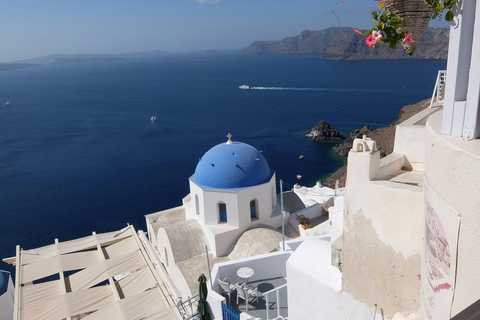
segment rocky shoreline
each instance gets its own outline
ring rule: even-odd
[[[400,111],[398,119],[392,123],[389,127],[382,127],[374,130],[367,126],[360,129],[355,129],[350,132],[350,137],[347,138],[343,144],[338,144],[333,147],[333,151],[343,157],[346,161],[354,139],[358,137],[362,137],[364,135],[376,141],[381,154],[381,158],[385,157],[393,152],[395,137],[395,132],[396,126],[429,106],[430,102],[430,99],[426,99],[415,104],[404,106]],[[339,183],[342,187],[345,183],[347,171],[347,167],[345,162],[345,166],[339,169],[322,181],[322,184],[329,187],[334,188],[336,180],[339,180]]]
[[[347,138],[338,131],[338,130],[331,128],[330,124],[323,120],[319,121],[321,122],[316,123],[314,127],[306,132],[305,136],[310,137],[315,141],[326,142],[332,142],[341,141]]]

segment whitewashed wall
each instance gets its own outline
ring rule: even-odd
[[[442,113],[431,116],[427,123],[426,148],[426,166],[425,177],[428,181],[434,194],[441,198],[441,202],[426,198],[431,203],[437,203],[438,207],[433,206],[433,210],[442,211],[444,206],[458,214],[460,218],[460,227],[458,239],[458,251],[457,268],[454,299],[452,307],[452,316],[469,306],[480,298],[480,277],[477,276],[480,269],[480,147],[480,140],[473,140],[467,141],[454,137],[441,134]],[[426,277],[422,277],[422,281],[426,281]]]

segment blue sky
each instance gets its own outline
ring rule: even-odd
[[[0,3],[0,62],[15,61],[55,53],[117,53],[156,50],[164,50],[174,52],[213,49],[241,49],[256,40],[277,40],[296,35],[305,29],[318,30],[334,26],[350,26],[360,28],[369,28],[371,24],[370,12],[377,8],[377,2],[370,0],[349,0],[345,3],[333,0],[83,0],[13,0]],[[439,25],[435,26],[449,26],[444,23]]]

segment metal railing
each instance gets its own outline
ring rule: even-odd
[[[192,297],[186,300],[181,302],[178,306],[178,310],[180,314],[184,320],[192,319],[198,315],[198,310],[199,294],[197,294]]]
[[[430,109],[433,106],[437,106],[441,104],[443,104],[444,96],[445,85],[446,79],[446,70],[439,70],[438,73],[430,105]]]
[[[276,294],[276,299],[277,315],[275,319],[287,319],[289,318],[285,318],[280,315],[280,307],[281,309],[280,300],[280,289],[287,287],[287,284],[284,284],[267,292],[263,293],[263,297],[265,298],[266,304],[266,320],[270,320],[269,313],[269,294],[275,292]]]
[[[222,309],[222,319],[225,320],[238,320],[240,319],[240,315],[238,313],[231,305],[225,304],[225,302],[223,300],[221,305]]]

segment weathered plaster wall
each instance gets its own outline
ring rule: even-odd
[[[480,267],[480,140],[474,140],[466,141],[459,138],[444,135],[440,133],[442,114],[438,113],[430,117],[427,123],[426,146],[426,167],[425,176],[434,192],[442,198],[444,202],[460,216],[460,227],[458,241],[458,253],[456,283],[452,311],[452,316],[474,303],[480,298],[480,278],[478,274]],[[442,208],[433,208],[438,211]]]
[[[342,288],[356,299],[374,308],[376,303],[384,312],[386,316],[390,318],[397,312],[416,312],[420,306],[420,268],[423,228],[423,214],[424,200],[421,186],[397,183],[390,181],[366,181],[354,183],[347,182],[344,217],[343,280]]]

